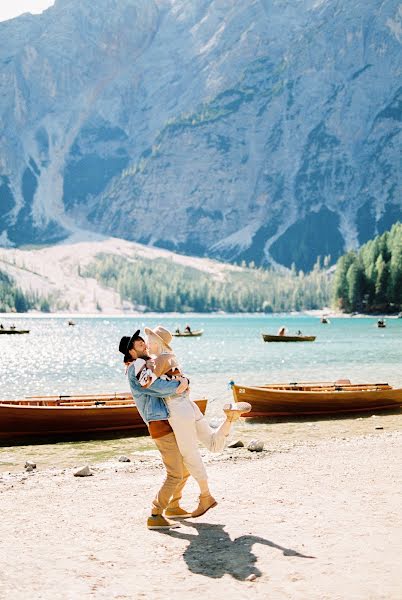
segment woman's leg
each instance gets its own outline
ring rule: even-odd
[[[195,413],[192,404],[188,396],[172,399],[168,401],[169,415],[169,422],[172,428],[176,438],[177,444],[182,455],[184,463],[188,470],[198,483],[200,490],[199,502],[197,508],[191,513],[194,518],[202,515],[210,509],[217,505],[217,502],[211,494],[209,489],[207,475],[199,450],[195,422]]]
[[[211,428],[206,418],[202,413],[197,405],[192,401],[195,418],[195,423],[197,438],[209,451],[217,453],[223,450],[227,441],[230,431],[232,423],[227,419],[216,429]]]
[[[168,401],[169,414],[169,422],[175,434],[176,440],[184,462],[189,472],[196,480],[200,486],[201,493],[209,492],[208,487],[206,470],[199,451],[195,421],[195,414],[190,399],[184,395],[180,397],[172,399]]]
[[[193,408],[195,415],[195,421],[197,436],[198,438],[205,447],[212,452],[221,452],[224,448],[233,423],[239,418],[242,413],[250,411],[251,405],[247,403],[242,403],[234,405],[230,405],[230,408],[223,407],[227,418],[217,429],[212,429],[197,405],[192,401]]]

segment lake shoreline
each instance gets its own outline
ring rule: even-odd
[[[231,318],[248,317],[254,317],[258,318],[265,317],[269,318],[286,317],[315,317],[320,318],[324,316],[328,318],[376,318],[380,317],[393,319],[398,317],[398,313],[389,314],[379,313],[345,313],[325,307],[321,309],[307,309],[303,311],[294,311],[269,313],[259,312],[250,313],[246,312],[242,313],[230,313],[221,311],[217,312],[185,312],[181,313],[175,312],[156,312],[122,311],[118,313],[110,313],[106,312],[96,313],[74,312],[60,312],[46,313],[35,310],[19,313],[12,312],[0,313],[0,318],[9,318],[16,319],[23,318],[64,319],[72,318],[83,319],[87,318],[96,319],[109,319],[146,318],[146,319],[159,318],[184,318],[188,319],[195,318],[209,318],[214,317],[218,318],[225,317]]]

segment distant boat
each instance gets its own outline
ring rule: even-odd
[[[72,396],[55,396],[33,397],[20,400],[0,400],[0,440],[9,439],[13,441],[24,437],[35,438],[50,436],[63,436],[92,433],[129,430],[147,429],[131,396],[128,392],[119,394],[103,394]],[[201,411],[205,414],[207,399],[195,400]]]
[[[386,328],[386,323],[384,319],[379,319],[377,322],[377,327],[380,328]]]
[[[297,335],[293,336],[285,335],[280,336],[278,335],[262,334],[263,340],[266,342],[313,342],[316,338],[316,336],[309,336]]]
[[[185,331],[179,332],[181,331],[176,331],[173,333],[171,334],[175,337],[199,337],[203,334],[204,330],[193,330],[195,331],[187,332],[189,331]]]
[[[250,387],[232,384],[232,389],[235,402],[244,401],[249,402],[252,406],[251,411],[243,416],[254,417],[296,416],[307,415],[318,415],[368,411],[398,408],[402,403],[402,389],[395,389],[385,383],[361,384],[313,383],[304,383],[270,384]]]
[[[322,317],[320,321],[321,321],[322,324],[328,324],[329,322],[329,321],[326,317]]]
[[[76,323],[74,321],[70,320],[68,322],[68,326],[75,326]]]
[[[29,334],[30,332],[30,330],[21,330],[10,328],[12,329],[1,329],[0,327],[0,335],[3,334],[13,335],[14,334]]]

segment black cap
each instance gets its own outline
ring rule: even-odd
[[[120,341],[119,346],[119,351],[124,354],[124,362],[126,362],[131,359],[130,358],[129,350],[132,349],[132,346],[135,340],[139,339],[143,340],[143,338],[139,335],[141,330],[137,330],[131,337],[127,336],[123,336]]]

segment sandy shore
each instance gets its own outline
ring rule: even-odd
[[[400,507],[402,448],[402,432],[377,431],[372,434],[344,439],[320,439],[286,449],[272,446],[259,455],[243,449],[226,450],[223,456],[209,463],[211,486],[220,504],[201,518],[183,522],[180,529],[167,533],[148,531],[145,526],[150,501],[163,475],[160,463],[146,456],[131,463],[110,462],[93,466],[94,476],[82,479],[73,477],[71,468],[24,473],[0,473],[1,536],[0,541],[0,598],[5,600],[112,599],[206,598],[332,600],[400,600],[402,593],[401,557],[402,519]],[[191,508],[196,502],[196,487],[191,483],[186,491],[185,506]],[[256,576],[254,581],[246,580],[251,574]]]

